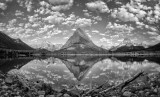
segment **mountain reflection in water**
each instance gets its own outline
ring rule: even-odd
[[[66,88],[70,88],[76,85],[80,85],[84,87],[85,88],[90,88],[95,86],[100,85],[106,81],[108,81],[110,85],[111,84],[117,84],[127,79],[142,70],[146,72],[159,72],[160,70],[160,58],[156,57],[155,58],[143,57],[109,57],[104,57],[74,56],[63,56],[59,57],[52,57],[44,59],[27,58],[17,59],[9,59],[11,60],[0,59],[0,71],[4,73],[11,73],[15,74],[17,73],[22,75],[31,80],[36,81],[44,81],[42,82],[53,84],[53,86],[59,89]]]

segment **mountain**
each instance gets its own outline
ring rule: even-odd
[[[122,41],[124,42],[121,42],[118,46],[114,47],[111,48],[110,51],[119,52],[125,52],[138,51],[146,49],[145,48],[145,47],[139,44],[132,43],[130,39],[126,38]]]
[[[49,50],[47,51],[52,51],[56,50],[56,49],[55,45],[49,42],[45,42],[41,44],[39,48]]]
[[[84,53],[93,53],[98,52],[103,50],[105,51],[107,51],[102,48],[95,45],[85,33],[82,29],[78,28],[74,33],[68,40],[61,48],[60,50],[63,51],[67,51],[71,53],[81,53],[79,52]]]
[[[160,43],[159,43],[157,44],[156,44],[147,48],[146,50],[149,51],[160,51]]]
[[[19,39],[14,39],[12,38],[0,31],[0,48],[7,49],[21,50],[35,50],[33,48],[29,46],[21,40]]]

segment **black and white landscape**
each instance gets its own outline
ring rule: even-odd
[[[0,97],[160,97],[160,0],[1,0],[0,3]]]

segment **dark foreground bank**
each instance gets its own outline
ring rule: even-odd
[[[53,85],[43,83],[41,82],[36,82],[30,81],[18,75],[4,74],[0,73],[0,97],[83,97],[81,96],[86,97],[160,97],[160,73],[153,73],[145,74],[141,72],[142,73],[139,73],[132,78],[117,85],[108,85],[108,87],[105,87],[103,86],[108,83],[104,82],[101,86],[99,86],[91,90],[86,90],[70,89],[56,90],[51,86]]]

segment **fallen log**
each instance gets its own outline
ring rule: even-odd
[[[86,95],[91,94],[96,91],[100,89],[107,83],[109,82],[107,80],[106,82],[99,86],[95,88],[90,90],[82,95],[82,97],[84,97]]]
[[[144,75],[144,72],[142,70],[141,72],[137,74],[133,77],[129,79],[124,82],[112,87],[108,89],[102,90],[104,91],[99,92],[100,94],[108,92],[112,90],[114,90],[118,88],[119,86],[121,91],[125,86],[126,86],[135,80],[139,77]]]

